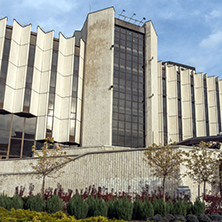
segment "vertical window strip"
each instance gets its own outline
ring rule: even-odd
[[[208,109],[208,101],[207,90],[207,86],[206,77],[204,77],[204,95],[205,109],[205,117],[206,121],[205,119],[206,127],[206,136],[209,136],[209,124]]]
[[[56,80],[57,68],[58,52],[57,50],[53,50],[52,62],[51,69],[50,87],[49,94],[49,103],[48,108],[47,125],[47,133],[51,133],[53,129],[53,125],[54,109],[55,96]]]
[[[216,93],[217,107],[218,121],[218,128],[219,134],[221,131],[221,119],[220,106],[219,91],[219,83],[217,79],[216,80]]]
[[[31,89],[33,77],[34,60],[35,56],[35,51],[36,45],[30,44],[29,53],[28,62],[28,66],[26,80],[25,92],[24,105],[25,106],[29,107],[30,105],[31,93]]]
[[[177,71],[177,88],[178,104],[178,123],[179,137],[179,141],[182,141],[182,113],[181,98],[181,86],[180,75],[180,71]]]
[[[167,132],[168,134],[167,129],[167,109],[166,94],[166,79],[165,68],[163,68],[162,71],[162,86],[163,102],[163,124],[164,140],[164,145],[166,145],[168,143],[167,138]]]
[[[79,67],[79,56],[75,55],[74,58],[73,75],[72,93],[71,110],[70,127],[70,134],[71,136],[75,136],[76,118],[77,100],[78,81],[79,75],[78,77]]]
[[[192,72],[190,77],[191,87],[191,97],[192,113],[192,117],[193,133],[193,137],[196,137],[196,123],[195,118],[196,120],[195,113],[195,97],[194,92],[195,94],[194,89],[194,79],[193,72]]]
[[[129,147],[145,147],[145,107],[144,103],[145,99],[145,91],[144,80],[145,76],[144,71],[144,35],[124,28],[119,26],[115,26],[114,69],[114,76],[113,83],[114,81],[113,94],[113,114],[112,129],[113,133],[112,140],[113,145]]]
[[[9,36],[10,38],[5,38],[3,54],[1,69],[0,76],[0,102],[3,102],[4,98],[5,87],[7,74],[8,65],[9,57],[10,48],[11,42],[11,30],[6,29],[6,36]]]

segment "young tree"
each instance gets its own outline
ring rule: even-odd
[[[71,159],[66,156],[66,152],[61,150],[59,149],[61,148],[53,148],[54,139],[50,137],[47,137],[46,140],[41,148],[41,151],[36,149],[34,145],[33,148],[34,155],[38,157],[37,161],[33,164],[33,163],[30,164],[33,170],[41,177],[42,177],[42,187],[41,192],[43,197],[45,186],[45,180],[47,176],[49,177],[53,177],[56,172],[58,177],[58,173],[63,173],[59,170],[65,166],[65,164],[71,161]],[[48,149],[51,148],[53,149]]]
[[[169,145],[161,147],[157,147],[155,144],[152,148],[151,145],[145,152],[145,159],[151,168],[152,175],[162,179],[163,199],[165,203],[165,185],[166,179],[174,179],[172,180],[178,179],[180,168],[180,164],[181,164],[183,160],[182,156],[183,152],[179,149],[173,147],[173,145]]]
[[[206,183],[219,182],[219,166],[221,162],[222,156],[220,152],[216,152],[209,149],[207,144],[205,142],[201,142],[198,147],[193,147],[191,151],[187,151],[186,153],[185,164],[187,168],[187,172],[186,175],[188,175],[193,181],[198,183],[199,186],[202,182],[204,186],[203,191],[203,198],[205,197],[206,189]]]

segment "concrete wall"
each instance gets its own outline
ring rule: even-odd
[[[145,148],[141,149],[134,149],[115,147],[87,147],[68,149],[66,150],[69,155],[82,155],[79,159],[69,163],[62,169],[63,173],[54,175],[54,178],[46,178],[46,187],[56,187],[59,182],[65,190],[69,189],[84,189],[90,185],[100,186],[108,188],[109,193],[113,187],[115,192],[127,191],[130,185],[130,193],[135,192],[140,193],[145,185],[148,184],[151,190],[161,186],[161,180],[151,175],[151,171],[144,159],[144,154]],[[28,195],[28,187],[30,183],[35,184],[35,192],[40,192],[41,186],[41,179],[34,174],[30,165],[30,163],[35,163],[37,159],[33,158],[28,159],[6,160],[0,160],[0,193],[4,193],[13,196],[16,186],[25,186],[26,190],[25,195]],[[171,181],[167,180],[166,189],[171,195],[175,195],[175,189],[180,185],[189,186],[192,191],[192,200],[196,199],[198,185],[193,183],[189,178],[181,178],[181,180],[175,181]],[[184,167],[181,167],[181,171],[185,171]],[[185,149],[189,148],[183,147]]]
[[[83,102],[82,137],[82,146],[99,145],[112,145],[112,111],[113,91],[108,89],[113,85],[113,67],[114,51],[111,46],[114,44],[114,11],[113,7],[108,9],[99,11],[95,13],[91,13],[88,15],[87,22],[88,27],[85,60],[84,86],[83,93]]]
[[[157,35],[153,25],[151,21],[149,21],[145,23],[145,118],[146,124],[145,122],[145,127],[146,139],[145,137],[146,147],[147,147],[155,142],[155,143],[159,144],[159,138],[158,111],[158,83],[157,60]]]

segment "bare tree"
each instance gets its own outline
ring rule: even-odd
[[[179,172],[180,170],[180,166],[183,160],[182,155],[183,155],[183,151],[179,149],[174,147],[173,145],[169,145],[161,147],[157,147],[155,144],[152,148],[151,145],[145,152],[145,159],[148,164],[151,168],[151,173],[152,171],[153,176],[155,176],[162,179],[163,198],[165,203],[165,187],[166,179],[174,179],[172,180],[178,179]]]

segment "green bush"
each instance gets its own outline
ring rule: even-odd
[[[67,206],[67,211],[70,215],[74,215],[76,219],[82,219],[86,218],[88,211],[88,206],[86,202],[84,202],[83,198],[79,195],[74,195],[68,203]]]
[[[142,200],[141,200],[137,197],[134,202],[133,205],[133,210],[132,219],[135,220],[142,220],[142,218],[143,204]]]
[[[180,200],[176,202],[173,207],[173,211],[172,211],[174,215],[181,215],[186,216],[187,215],[186,206],[181,200]]]
[[[0,196],[0,207],[3,207],[8,210],[11,210],[12,206],[12,202],[11,198],[6,195],[2,194]]]
[[[131,220],[133,212],[133,205],[129,199],[125,197],[126,198],[117,198],[113,201],[110,201],[108,204],[109,209],[108,210],[108,217],[111,218],[127,220]]]
[[[152,204],[153,206],[154,211],[154,215],[159,214],[163,217],[166,215],[166,206],[163,200],[164,199],[160,199],[158,200],[154,199]]]
[[[55,213],[59,211],[62,211],[63,209],[63,203],[61,198],[57,195],[53,195],[51,198],[47,199],[46,205],[47,207],[47,212],[50,213]]]
[[[191,208],[192,209],[192,213],[196,215],[203,214],[205,214],[205,203],[200,201],[200,200],[201,199],[197,198]]]
[[[88,210],[87,217],[93,217],[102,216],[107,217],[108,207],[106,203],[105,203],[103,199],[99,199],[92,196],[90,196],[86,201],[86,202],[88,206]]]
[[[37,196],[33,196],[29,197],[29,198],[25,204],[25,209],[30,209],[32,211],[40,212],[45,210],[45,203],[41,196],[39,195],[35,195]]]
[[[14,195],[11,200],[12,200],[11,203],[11,208],[18,209],[23,209],[24,202],[23,201],[19,195]]]
[[[148,217],[150,217],[154,216],[154,211],[152,203],[148,200],[147,200],[143,203],[142,207],[142,211],[141,215],[143,220],[147,220]]]
[[[173,209],[174,205],[172,201],[173,200],[170,200],[166,202],[166,215],[171,214],[173,214]]]

